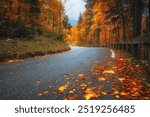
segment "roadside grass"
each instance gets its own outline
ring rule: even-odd
[[[65,51],[70,50],[70,47],[63,41],[51,39],[43,37],[38,37],[40,38],[32,39],[27,39],[23,40],[16,39],[0,40],[0,62],[4,62],[8,61],[12,59],[21,59],[33,57],[37,56],[41,56],[49,54],[53,54]]]

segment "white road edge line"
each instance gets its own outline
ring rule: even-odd
[[[112,49],[111,52],[112,53],[111,56],[113,58],[117,57],[115,55],[115,53]]]

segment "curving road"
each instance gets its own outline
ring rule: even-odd
[[[9,64],[1,64],[0,67],[0,99],[5,99],[14,100],[19,99],[17,100],[24,99],[63,99],[63,96],[69,95],[67,94],[60,94],[56,96],[52,95],[46,96],[42,96],[42,97],[35,95],[47,89],[48,85],[52,85],[56,90],[59,85],[65,83],[64,76],[66,74],[75,74],[87,72],[91,68],[98,63],[94,62],[95,61],[103,61],[105,56],[110,56],[110,57],[105,58],[105,62],[109,60],[106,60],[111,58],[111,51],[109,49],[95,48],[77,47],[73,46],[71,51],[51,56],[40,57],[38,58],[22,61],[24,62],[20,62]],[[41,86],[37,87],[36,85],[37,81],[41,81]],[[69,81],[73,84],[75,82],[73,81]]]

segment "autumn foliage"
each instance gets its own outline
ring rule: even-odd
[[[65,23],[69,23],[66,21],[64,21],[64,20],[66,16],[64,13],[64,8],[63,3],[59,0],[1,0],[0,5],[0,28],[1,26],[0,33],[0,37],[3,38],[8,38],[6,37],[14,38],[31,38],[36,36],[37,35],[44,35],[53,37],[61,39],[62,38],[64,34],[63,31]]]
[[[148,18],[149,16],[147,10],[148,12],[148,1],[146,0],[135,0],[137,1],[132,0],[128,1],[120,0],[85,0],[86,2],[86,10],[80,17],[77,25],[74,26],[71,30],[66,39],[69,43],[72,43],[77,45],[86,46],[104,46],[107,44],[112,44],[117,43],[123,41],[127,41],[135,37],[148,32]]]

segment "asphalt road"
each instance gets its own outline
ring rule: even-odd
[[[91,69],[93,66],[97,64],[95,61],[104,61],[104,56],[110,56],[110,57],[105,58],[105,61],[109,61],[107,59],[111,58],[111,54],[111,52],[109,49],[93,48],[76,47],[72,47],[71,51],[55,55],[42,57],[35,58],[27,60],[22,61],[24,62],[20,62],[9,64],[1,64],[0,67],[0,99],[3,100],[3,99],[8,100],[18,100],[27,99],[25,100],[34,99],[62,99],[69,94],[62,93],[64,94],[59,94],[56,96],[57,92],[57,87],[62,85],[66,82],[64,78],[64,76],[70,74],[74,74],[73,78],[71,78],[75,80],[71,80],[71,85],[73,85],[76,78],[75,76],[79,73],[84,73]],[[51,93],[46,96],[37,96],[38,93],[45,91],[46,90],[53,90],[53,95],[51,95]],[[53,86],[53,89],[48,89],[49,85]],[[39,82],[40,80],[40,86],[37,86],[37,82]],[[76,92],[76,93],[80,94],[80,91]],[[54,89],[55,91],[56,93],[54,93]]]

